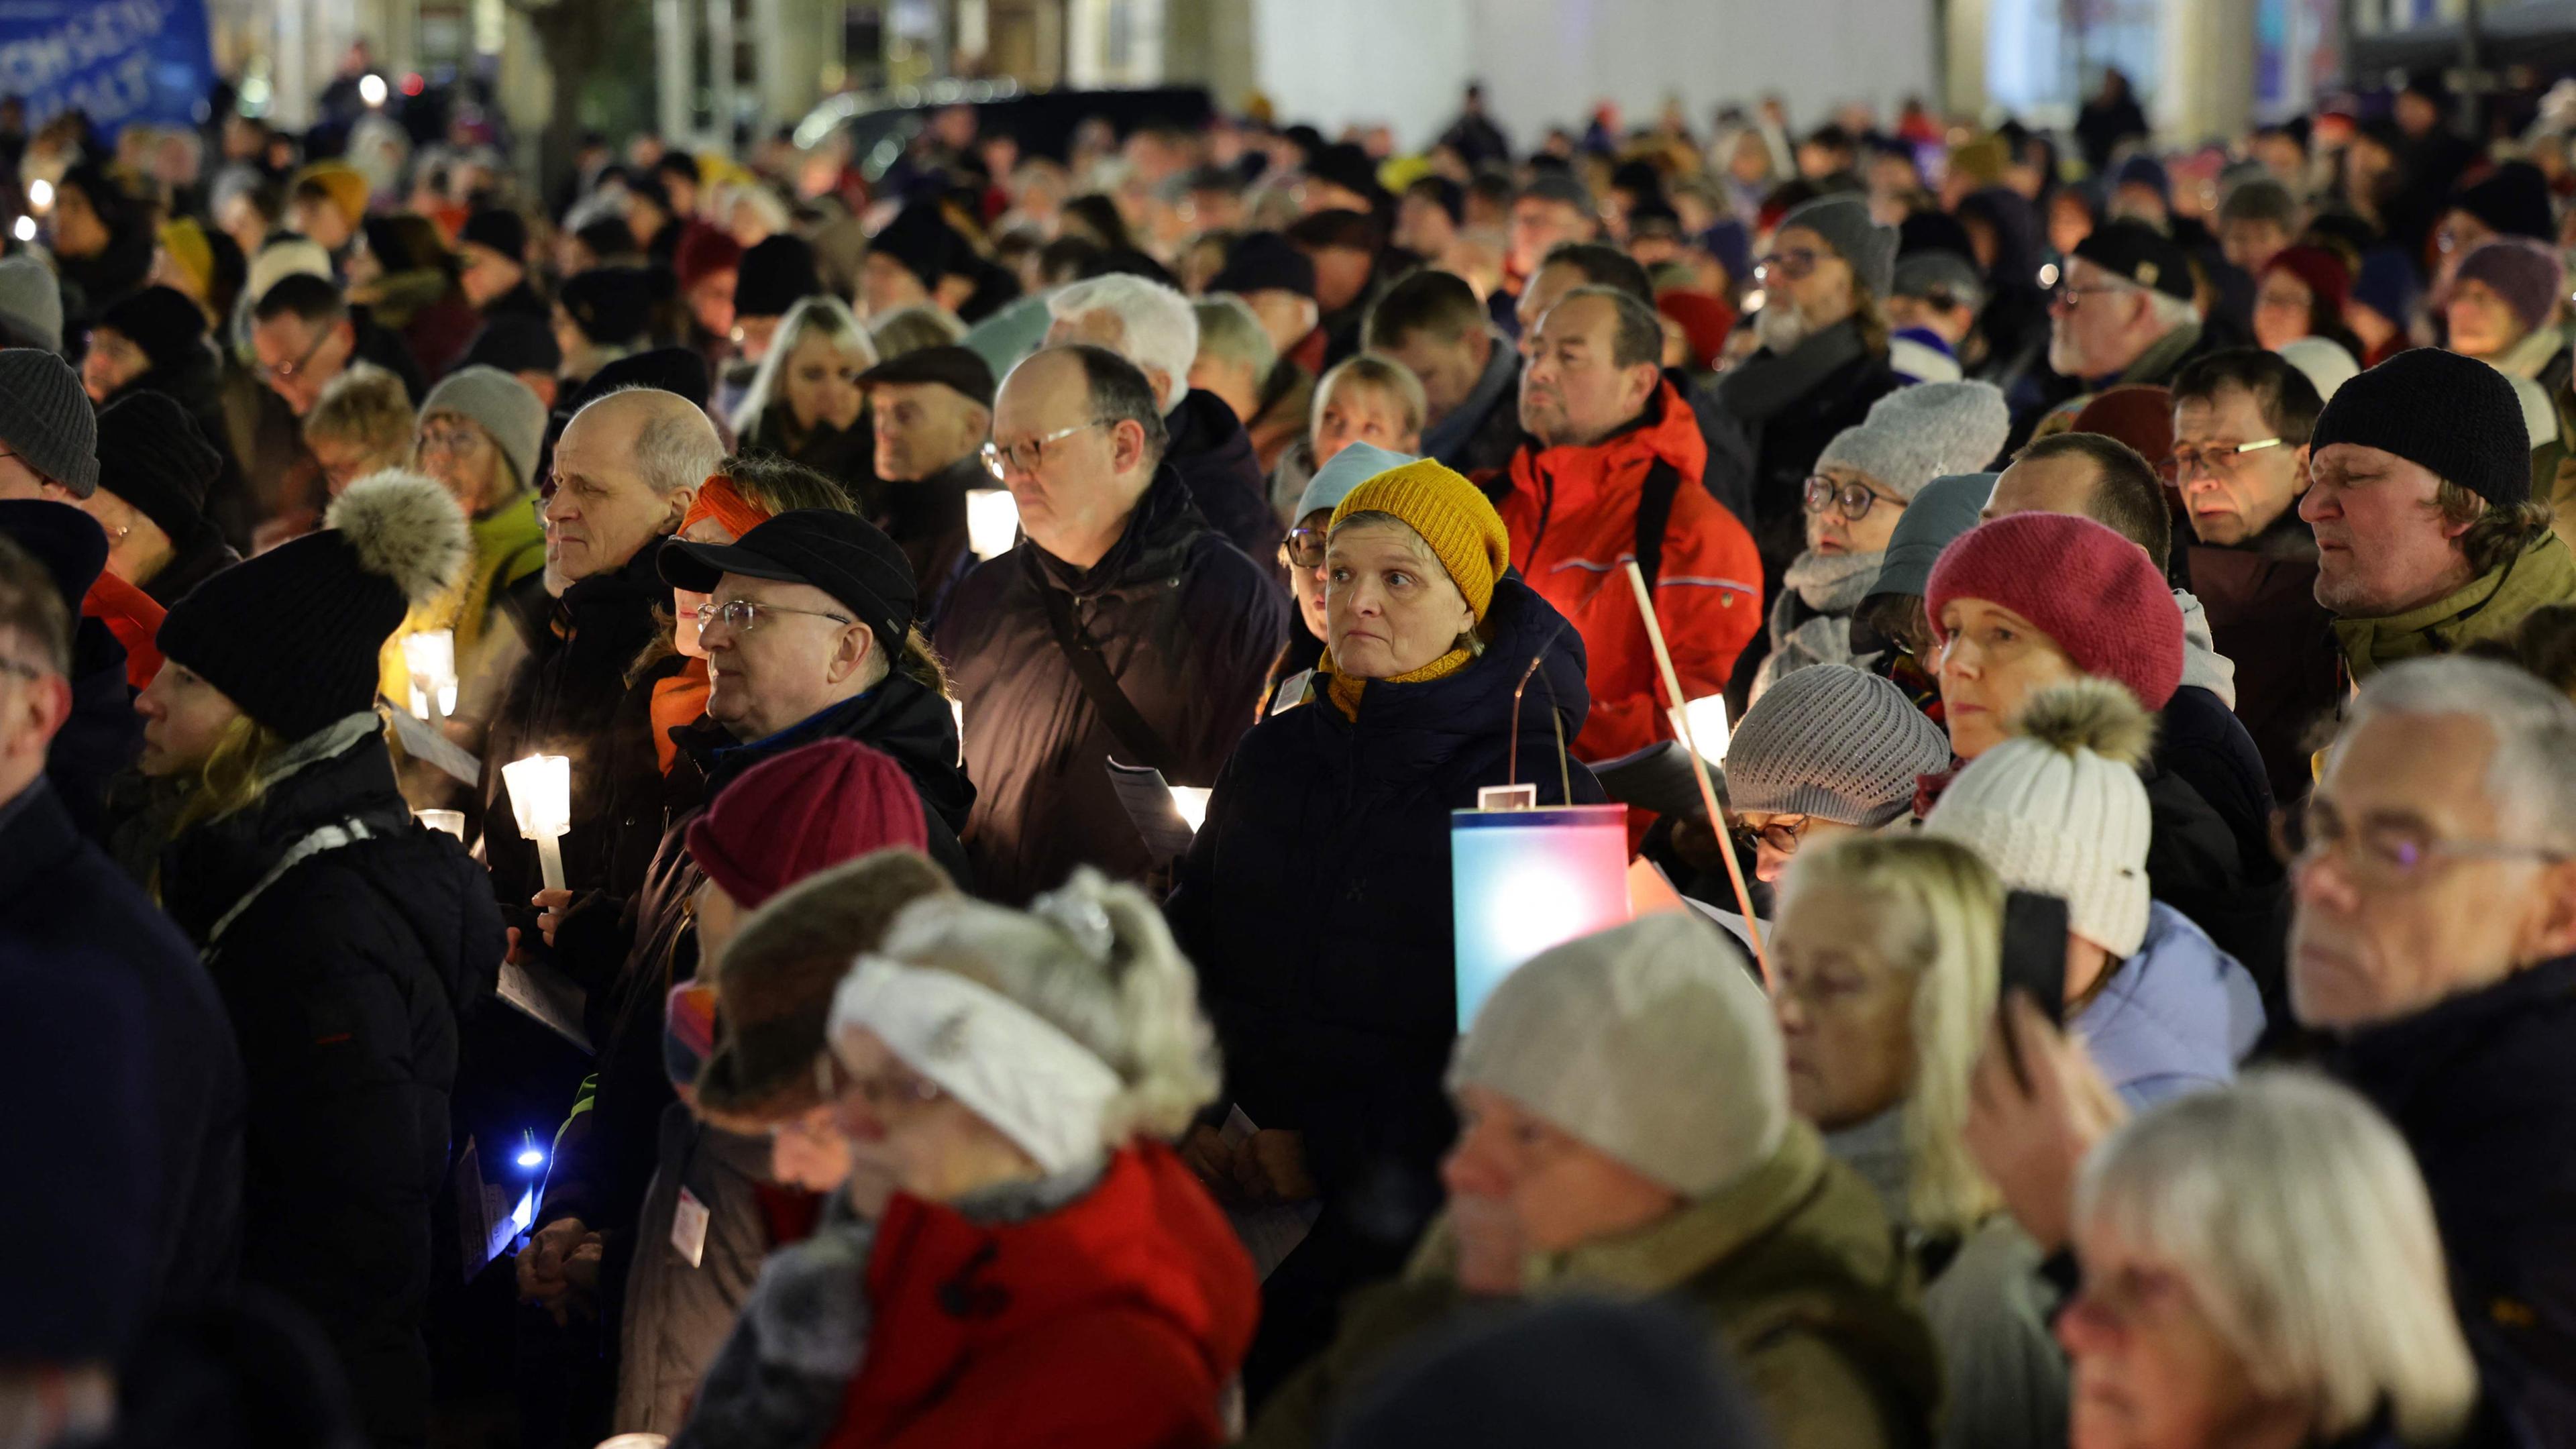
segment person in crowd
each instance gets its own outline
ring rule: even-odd
[[[739,285],[744,249],[724,232],[703,224],[686,225],[674,255],[673,268],[681,297],[694,327],[689,341],[708,358],[710,369],[720,367],[731,354],[735,318],[734,297]]]
[[[1803,851],[1855,832],[1874,832],[1911,817],[1918,777],[1945,772],[1951,761],[1949,739],[1893,683],[1847,664],[1820,664],[1787,677],[1757,700],[1730,735],[1724,770],[1731,824],[1754,845],[1757,879],[1776,885]]]
[[[1332,505],[1325,568],[1327,642],[1307,702],[1279,701],[1227,762],[1179,876],[1169,915],[1193,962],[1228,1065],[1228,1096],[1261,1130],[1233,1147],[1203,1131],[1189,1145],[1201,1174],[1258,1203],[1321,1197],[1322,1218],[1266,1283],[1264,1331],[1249,1374],[1255,1398],[1330,1340],[1336,1307],[1353,1287],[1396,1272],[1438,1203],[1437,1161],[1456,1131],[1438,1082],[1459,1017],[1451,981],[1451,913],[1419,908],[1449,894],[1442,848],[1453,811],[1475,807],[1481,786],[1508,784],[1517,759],[1547,803],[1598,803],[1598,784],[1558,753],[1580,731],[1587,704],[1579,640],[1542,598],[1510,573],[1503,523],[1472,483],[1436,462],[1415,459],[1367,476]],[[1281,936],[1262,923],[1326,901],[1323,949]],[[1514,709],[1532,660],[1548,673],[1544,708]]]
[[[113,845],[108,804],[109,784],[132,766],[141,748],[141,724],[132,712],[133,672],[121,636],[129,621],[76,610],[66,679],[71,691],[68,715],[53,731],[45,771],[53,793],[84,836]],[[0,530],[48,571],[57,594],[68,601],[97,598],[108,545],[97,523],[74,504],[41,499],[0,499]],[[129,585],[127,590],[142,603],[130,622],[158,624],[158,605]],[[156,673],[160,658],[154,650],[148,660]]]
[[[376,322],[399,336],[423,378],[434,379],[445,375],[485,320],[457,283],[455,261],[436,225],[421,215],[400,213],[367,218],[361,229],[361,245],[352,255],[348,268],[350,302],[365,305]]]
[[[1715,928],[1686,914],[1657,914],[1541,952],[1497,985],[1456,1049],[1447,1080],[1465,1126],[1441,1168],[1450,1206],[1404,1277],[1353,1300],[1339,1338],[1260,1409],[1244,1442],[1253,1449],[1322,1443],[1325,1423],[1410,1345],[1495,1299],[1595,1296],[1666,1299],[1737,1360],[1772,1439],[1783,1444],[1891,1445],[1929,1442],[1938,1391],[1938,1354],[1917,1302],[1911,1272],[1873,1192],[1790,1111],[1780,1035],[1760,986]]]
[[[232,317],[246,279],[246,259],[239,245],[227,234],[194,216],[180,215],[164,220],[157,234],[157,247],[150,283],[177,290],[197,305],[210,328],[222,325]]]
[[[106,566],[166,609],[215,572],[241,561],[203,512],[205,495],[222,472],[223,458],[176,401],[157,392],[134,392],[100,410],[98,429],[99,488],[80,504],[105,530],[110,546]]]
[[[145,721],[144,772],[195,781],[156,871],[161,904],[201,952],[229,1010],[246,1070],[243,1279],[292,1298],[329,1333],[374,1443],[425,1443],[431,1406],[430,1363],[420,1330],[431,1283],[431,1203],[444,1188],[461,1019],[490,993],[506,942],[482,871],[453,838],[415,823],[397,792],[374,701],[378,650],[412,605],[444,590],[469,556],[465,524],[453,501],[429,480],[393,476],[351,488],[325,517],[325,528],[217,574],[170,611],[159,640],[171,663],[135,704]]]
[[[75,373],[55,354],[30,348],[0,349],[0,396],[10,399],[10,406],[0,407],[0,500],[41,500],[82,505],[98,491],[97,422]],[[101,620],[124,650],[127,680],[137,690],[150,683],[162,660],[154,642],[164,608],[131,582],[103,569],[90,573],[81,605],[82,616]]]
[[[894,1190],[879,1219],[822,1235],[772,1260],[676,1442],[683,1449],[752,1443],[923,1444],[1039,1439],[1211,1449],[1230,1438],[1221,1404],[1252,1335],[1258,1287],[1251,1264],[1224,1217],[1165,1142],[1218,1090],[1207,1027],[1196,1008],[1191,970],[1143,893],[1083,870],[1023,913],[950,895],[930,895],[907,904],[840,984],[831,1009],[825,1077],[856,1165],[890,1175]],[[960,1328],[960,1291],[989,1306]]]
[[[936,623],[952,588],[973,562],[967,525],[968,491],[995,485],[979,454],[990,435],[996,385],[990,368],[977,353],[960,346],[944,345],[913,350],[875,365],[857,379],[867,396],[874,440],[873,473],[881,481],[874,518],[903,551],[920,586],[920,618]]]
[[[2576,599],[2576,557],[2552,530],[2550,506],[2534,497],[2523,410],[2507,378],[2485,363],[2434,349],[2416,349],[2363,372],[2324,405],[2310,439],[2310,485],[2297,511],[2314,532],[2320,554],[2314,599],[2331,613],[2348,675],[2358,682],[2390,664],[2509,636],[2535,608]]]
[[[1789,673],[1818,664],[1855,662],[1851,616],[1883,567],[1887,542],[1915,495],[1935,478],[1984,467],[2001,451],[2010,429],[2010,412],[2000,390],[1984,382],[1920,383],[1889,394],[1872,406],[1863,424],[1838,434],[1819,455],[1806,486],[1807,549],[1790,564],[1770,611],[1770,650],[1752,682],[1754,702]]]
[[[934,306],[914,305],[868,319],[869,334],[881,360],[890,359],[904,353],[931,347],[961,344],[969,329],[953,315]]]
[[[2512,379],[2534,453],[2534,492],[2558,502],[2576,502],[2576,461],[2569,458],[2570,445],[2576,438],[2576,400],[2564,400],[2576,359],[2560,321],[2566,286],[2566,270],[2552,243],[2521,237],[2505,237],[2483,242],[2459,259],[2444,311],[2450,350],[2485,361]]]
[[[1578,631],[1585,649],[1592,709],[1573,752],[1586,761],[1608,761],[1673,734],[1635,593],[1619,575],[1619,560],[1633,556],[1649,584],[1684,692],[1693,699],[1723,692],[1744,648],[1761,631],[1760,559],[1744,526],[1698,484],[1708,454],[1695,418],[1660,372],[1662,332],[1649,305],[1613,288],[1579,287],[1548,311],[1530,336],[1518,407],[1529,440],[1514,456],[1499,507],[1513,545],[1513,567]]]
[[[83,1198],[81,1209],[114,1215],[129,1208],[149,1223],[129,1262],[78,1262],[79,1276],[130,1274],[142,1302],[172,1309],[194,1307],[230,1290],[238,1264],[241,1238],[243,1068],[224,1007],[193,946],[89,837],[97,802],[76,811],[64,792],[65,751],[83,748],[71,732],[87,704],[74,640],[79,618],[38,549],[59,554],[73,575],[102,566],[106,541],[64,504],[0,502],[0,756],[0,959],[136,998],[135,1022],[126,1036],[76,1038],[83,1054],[132,1043],[141,1049],[139,1102],[93,1147],[145,1148],[133,1154],[143,1170],[122,1201]],[[68,1185],[54,1173],[74,1157],[47,1156],[26,1178],[52,1195]],[[72,1020],[31,1011],[24,1019],[47,1035],[72,1031]],[[64,1243],[21,1243],[18,1261],[60,1253]],[[48,1098],[79,1080],[67,1074],[38,1083]],[[108,675],[122,704],[123,678]]]
[[[1516,302],[1522,285],[1536,273],[1548,253],[1561,244],[1598,241],[1602,231],[1600,207],[1584,184],[1562,170],[1539,170],[1510,201],[1504,271],[1505,287],[1487,300],[1497,325],[1518,336],[1520,323]]]
[[[1846,428],[1862,424],[1871,405],[1898,385],[1888,360],[1887,324],[1879,303],[1892,292],[1897,231],[1873,222],[1865,202],[1841,195],[1808,201],[1784,216],[1757,271],[1765,302],[1753,323],[1759,350],[1719,376],[1714,400],[1742,434],[1744,450],[1755,460],[1750,519],[1765,569],[1765,596],[1804,545],[1803,484],[1824,445]]]
[[[550,323],[563,358],[561,381],[577,388],[605,366],[648,348],[655,287],[650,273],[639,267],[608,265],[595,267],[568,278],[557,292]]]
[[[751,1384],[750,1402],[733,1401],[739,1380],[707,1373],[751,1295],[764,1254],[786,1242],[862,1233],[856,1208],[880,1214],[886,1197],[882,1169],[870,1168],[859,1191],[845,1193],[856,1164],[812,1067],[824,1050],[833,995],[854,954],[874,952],[893,916],[914,900],[955,891],[947,875],[918,853],[922,818],[909,782],[892,760],[855,741],[825,741],[763,763],[698,824],[731,910],[720,946],[702,926],[703,963],[716,1004],[711,1048],[693,1068],[670,1064],[682,1099],[664,1113],[656,1178],[647,1193],[625,1317],[614,1430],[670,1436],[694,1419],[702,1434],[748,1408],[773,1423],[825,1412],[822,1403],[791,1411],[781,1402],[805,1384],[766,1379]],[[709,1213],[695,1261],[654,1225],[678,1222],[682,1190]],[[770,811],[790,812],[784,835]],[[844,1385],[831,1382],[829,1400],[836,1405]]]
[[[2196,285],[2189,255],[2164,234],[2141,220],[2114,220],[2092,230],[2067,258],[2064,276],[2051,299],[2050,367],[2079,396],[2069,410],[2093,393],[2120,384],[2166,384],[2185,362],[2210,347],[2195,302]]]
[[[2173,383],[2174,444],[2167,477],[2179,492],[2193,541],[2182,548],[2173,569],[2207,610],[2213,649],[2235,664],[2236,712],[2261,755],[2275,800],[2292,801],[2303,795],[2310,780],[2309,732],[2333,711],[2340,689],[2331,617],[2314,596],[2319,554],[2313,531],[2296,507],[2309,482],[2310,444],[2322,403],[2306,376],[2279,355],[2252,349],[2225,349],[2188,363]]]
[[[1350,443],[1331,462],[1317,472],[1293,507],[1297,517],[1278,555],[1304,631],[1294,629],[1271,670],[1260,711],[1264,716],[1303,698],[1308,677],[1317,666],[1330,636],[1327,596],[1327,545],[1332,512],[1349,492],[1368,479],[1419,460],[1414,456],[1390,452],[1367,443]]]
[[[304,444],[317,463],[327,496],[337,496],[358,478],[409,462],[418,418],[399,376],[368,363],[355,363],[326,385],[299,424]],[[319,503],[299,516],[274,515],[269,521],[269,538],[311,530]]]
[[[545,532],[544,610],[521,628],[530,652],[506,685],[488,732],[485,761],[503,763],[538,753],[564,754],[573,760],[570,828],[561,842],[567,888],[631,896],[641,878],[612,879],[612,861],[620,834],[642,823],[610,817],[610,801],[659,798],[645,782],[658,773],[648,706],[628,699],[627,670],[656,634],[654,611],[668,597],[654,560],[662,538],[678,528],[703,482],[718,471],[723,447],[705,411],[674,393],[638,388],[611,393],[584,406],[562,433],[539,515]],[[495,895],[513,915],[522,951],[534,944],[527,903],[542,886],[535,847],[515,831],[504,775],[496,765],[485,770],[482,847]]]
[[[1190,372],[1190,387],[1217,395],[1243,423],[1265,477],[1275,472],[1281,458],[1309,430],[1315,378],[1279,354],[1254,310],[1240,296],[1213,293],[1192,304],[1199,326],[1199,349]]]
[[[1278,356],[1295,364],[1308,379],[1321,374],[1326,340],[1320,328],[1321,310],[1316,299],[1316,265],[1312,258],[1275,231],[1254,231],[1238,239],[1228,250],[1226,262],[1206,283],[1205,296],[1237,296],[1255,313]]]
[[[75,334],[104,311],[146,285],[157,240],[150,208],[95,161],[86,160],[64,172],[55,184],[55,202],[48,224],[52,255],[63,286],[64,310],[69,330]]]
[[[1324,370],[1336,366],[1360,349],[1363,322],[1368,305],[1384,284],[1379,274],[1380,254],[1386,243],[1382,222],[1369,212],[1336,207],[1309,213],[1289,225],[1282,235],[1313,261],[1315,268],[1315,301],[1320,313],[1316,329],[1326,342],[1319,360]]]
[[[826,294],[811,246],[795,235],[779,235],[746,248],[741,256],[734,293],[730,359],[723,370],[725,411],[729,415],[761,363],[766,359],[783,319],[800,299]]]
[[[2258,282],[2252,325],[2256,344],[2275,353],[2303,337],[2333,342],[2358,358],[2363,346],[2343,320],[2350,305],[2351,279],[2347,264],[2339,254],[2325,246],[2304,244],[2278,249],[2256,274]]]
[[[1855,612],[1851,626],[1855,652],[1869,672],[1896,685],[1917,709],[1938,725],[1944,723],[1938,687],[1939,650],[1925,609],[1924,596],[1932,569],[1950,542],[1977,525],[1998,474],[1976,473],[1938,478],[1924,488],[1900,515],[1887,543],[1880,571]]]
[[[791,305],[731,421],[741,448],[786,456],[832,478],[864,504],[872,504],[875,490],[865,418],[867,398],[858,378],[879,360],[867,332],[846,304],[831,296],[810,296]]]
[[[1468,476],[1508,467],[1523,438],[1517,403],[1522,356],[1496,328],[1472,289],[1455,274],[1425,268],[1397,280],[1370,308],[1363,336],[1365,348],[1400,362],[1419,379],[1424,395],[1423,449],[1433,458]]]
[[[202,437],[217,450],[221,466],[216,479],[207,486],[201,508],[228,537],[249,538],[253,500],[242,466],[233,452],[223,396],[224,370],[209,345],[205,313],[175,289],[156,286],[142,289],[105,312],[92,332],[90,348],[82,363],[82,380],[94,403],[103,408],[135,392],[155,392],[169,396],[194,420]]]
[[[531,282],[527,253],[529,237],[526,220],[516,211],[503,206],[487,206],[472,212],[459,233],[456,247],[458,283],[467,301],[489,322],[508,315],[546,321],[551,311]]]
[[[1926,832],[1973,848],[2010,888],[2058,897],[2068,905],[2068,942],[2062,1012],[2103,1070],[2108,1085],[2135,1106],[2229,1079],[2263,1032],[2267,1019],[2253,976],[2181,910],[2151,897],[2153,812],[2141,774],[2152,724],[2130,685],[2097,677],[2043,685],[2031,690],[2007,723],[1989,720],[1966,689],[1949,699],[1954,731],[2007,728],[1949,783],[1923,823]],[[1938,576],[1933,585],[1945,634],[1958,632],[1954,621],[1988,606],[1982,600],[1955,601]],[[2010,648],[2006,626],[1982,622],[1969,637],[1982,658]]]
[[[1107,349],[1078,345],[1046,348],[1013,370],[998,394],[986,464],[1013,493],[1024,537],[1008,555],[981,563],[956,586],[937,633],[966,716],[966,764],[979,789],[966,840],[980,889],[996,900],[1024,901],[1082,862],[1127,876],[1148,864],[1140,837],[1113,793],[1103,765],[1110,758],[1161,768],[1169,784],[1210,784],[1247,727],[1267,670],[1287,637],[1289,608],[1277,585],[1200,520],[1178,471],[1161,457],[1167,440],[1161,397],[1142,371]]]
[[[2223,256],[2228,264],[2249,276],[2263,277],[2278,254],[2296,244],[2304,228],[2304,209],[2288,185],[2276,178],[2257,175],[2230,185],[2217,208],[2216,229]]]
[[[1944,838],[1844,838],[1799,855],[1782,894],[1771,942],[1777,979],[1772,999],[1785,1050],[1789,1107],[1823,1134],[1827,1151],[1871,1183],[1923,1276],[1926,1312],[1943,1355],[1945,1400],[1940,1443],[1959,1446],[2057,1446],[2066,1442],[2067,1368],[2049,1334],[2053,1295],[2041,1277],[2042,1253],[2008,1216],[1965,1141],[1973,1068],[1998,997],[2005,904],[2003,884],[1974,851]]]
[[[1317,384],[1312,419],[1307,434],[1283,456],[1269,483],[1274,506],[1284,518],[1317,470],[1350,444],[1361,441],[1385,450],[1411,455],[1420,453],[1425,403],[1418,378],[1403,365],[1383,355],[1360,352],[1333,366]]]
[[[351,246],[368,211],[372,187],[363,171],[345,160],[329,159],[310,162],[288,178],[288,229],[322,247],[337,259]]]
[[[423,390],[416,367],[398,338],[378,326],[350,303],[334,281],[299,273],[282,279],[259,297],[251,314],[250,345],[259,378],[301,419],[312,411],[325,389],[355,363],[368,363],[390,372],[401,381],[407,401],[416,403]]]
[[[1266,559],[1276,548],[1282,530],[1269,503],[1268,486],[1243,425],[1217,396],[1188,386],[1188,375],[1197,351],[1196,322],[1187,299],[1171,286],[1142,277],[1113,273],[1070,284],[1048,295],[1048,347],[1074,342],[1102,347],[1121,355],[1145,374],[1162,408],[1169,453],[1162,459],[1180,479],[1187,496],[1216,532],[1252,559]]]
[[[2178,737],[2201,731],[2213,710],[2217,724],[2234,726],[2224,707],[2206,699],[2171,709],[2181,688],[2184,648],[2179,609],[2147,554],[2122,535],[2086,517],[2022,512],[1970,529],[1944,551],[1926,588],[1927,617],[1939,654],[1938,686],[1954,755],[1971,763],[2006,737],[2040,688],[2081,677],[2111,679]],[[2241,823],[2243,789],[2228,786],[2241,775],[2259,803],[2268,793],[2249,745],[2241,763],[2216,734],[2154,741],[2152,729],[2120,754],[2137,753],[2152,826],[2140,887],[2209,934],[2228,955],[2245,964],[2275,1007],[2281,999],[2280,884],[2265,839],[2245,836],[2268,827],[2268,806]],[[2221,808],[2199,785],[2203,778],[2231,804]]]
[[[1979,311],[1985,299],[1985,283],[1974,264],[1956,251],[1926,248],[1901,255],[1895,264],[1885,310],[1891,331],[1889,364],[1902,380],[1913,383],[1959,380],[1964,375],[1959,354],[1975,333]]]
[[[559,375],[563,356],[548,321],[519,314],[502,314],[488,322],[459,361],[459,367],[488,366],[515,377],[552,410],[559,398]]]

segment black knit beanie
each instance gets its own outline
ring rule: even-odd
[[[203,435],[194,419],[171,398],[158,392],[133,391],[101,410],[99,421],[100,487],[143,513],[176,544],[185,545],[203,526],[202,503],[207,488],[222,469],[222,456]]]
[[[140,290],[110,306],[99,316],[98,325],[115,331],[137,345],[155,369],[170,369],[201,353],[208,328],[203,310],[184,294],[165,286],[151,286]]]
[[[2327,403],[2312,432],[2311,447],[2317,453],[2338,442],[2379,449],[2417,464],[2501,507],[2529,502],[2531,482],[2530,443],[2520,402],[2506,375],[2481,361],[2431,347],[2404,351],[2344,383]]]
[[[908,203],[871,241],[871,247],[909,270],[927,290],[935,290],[960,253],[969,250],[949,225],[936,201],[921,200]]]
[[[563,283],[558,300],[586,337],[600,346],[630,346],[640,341],[650,326],[653,295],[651,280],[644,269],[631,267],[599,267],[582,273]]]
[[[289,740],[301,739],[372,705],[378,692],[380,651],[413,604],[434,599],[461,573],[471,549],[462,511],[439,483],[419,474],[390,471],[359,480],[331,504],[321,532],[298,538],[213,575],[169,609],[156,638],[162,653],[208,681],[255,721]]]
[[[824,292],[811,247],[800,238],[784,233],[768,238],[745,252],[738,267],[734,301],[736,316],[766,317],[783,316],[799,299]]]

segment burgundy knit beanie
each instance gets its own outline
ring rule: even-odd
[[[2546,243],[2522,237],[2499,237],[2477,246],[2460,262],[2456,277],[2461,281],[2477,280],[2484,283],[2513,311],[2526,330],[2537,328],[2549,319],[2565,291],[2564,272],[2556,249]]]
[[[1987,522],[1954,540],[1936,562],[1927,585],[1926,606],[1936,640],[1947,643],[1941,615],[1950,599],[1980,599],[2019,613],[2050,638],[2084,674],[2119,681],[2149,712],[2161,710],[2181,684],[2184,651],[2182,614],[2169,589],[2143,550],[2119,533],[2086,517],[2023,512]]]
[[[888,847],[926,848],[925,816],[913,781],[889,755],[855,740],[835,739],[800,747],[746,770],[687,830],[686,845],[701,870],[748,911],[794,882],[831,866]]]

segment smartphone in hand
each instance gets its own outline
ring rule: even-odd
[[[2013,890],[2007,894],[2002,927],[1998,1013],[2005,1013],[2016,990],[2026,995],[2052,1025],[2063,1026],[2065,978],[2069,914],[2066,902],[2056,896]],[[2026,1091],[2031,1084],[2019,1051],[2018,1038],[2006,1019],[2001,1034],[2014,1076]]]

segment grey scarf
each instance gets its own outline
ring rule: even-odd
[[[1848,318],[1814,333],[1785,356],[1762,351],[1717,377],[1715,397],[1726,412],[1748,423],[1763,423],[1812,391],[1823,379],[1865,355],[1856,320]]]
[[[1773,649],[1758,671],[1753,694],[1756,699],[1781,676],[1812,665],[1857,663],[1850,641],[1850,617],[1879,575],[1884,553],[1821,555],[1809,550],[1792,562],[1784,576],[1784,591],[1774,605],[1770,621]],[[1799,620],[1792,598],[1814,612]]]

